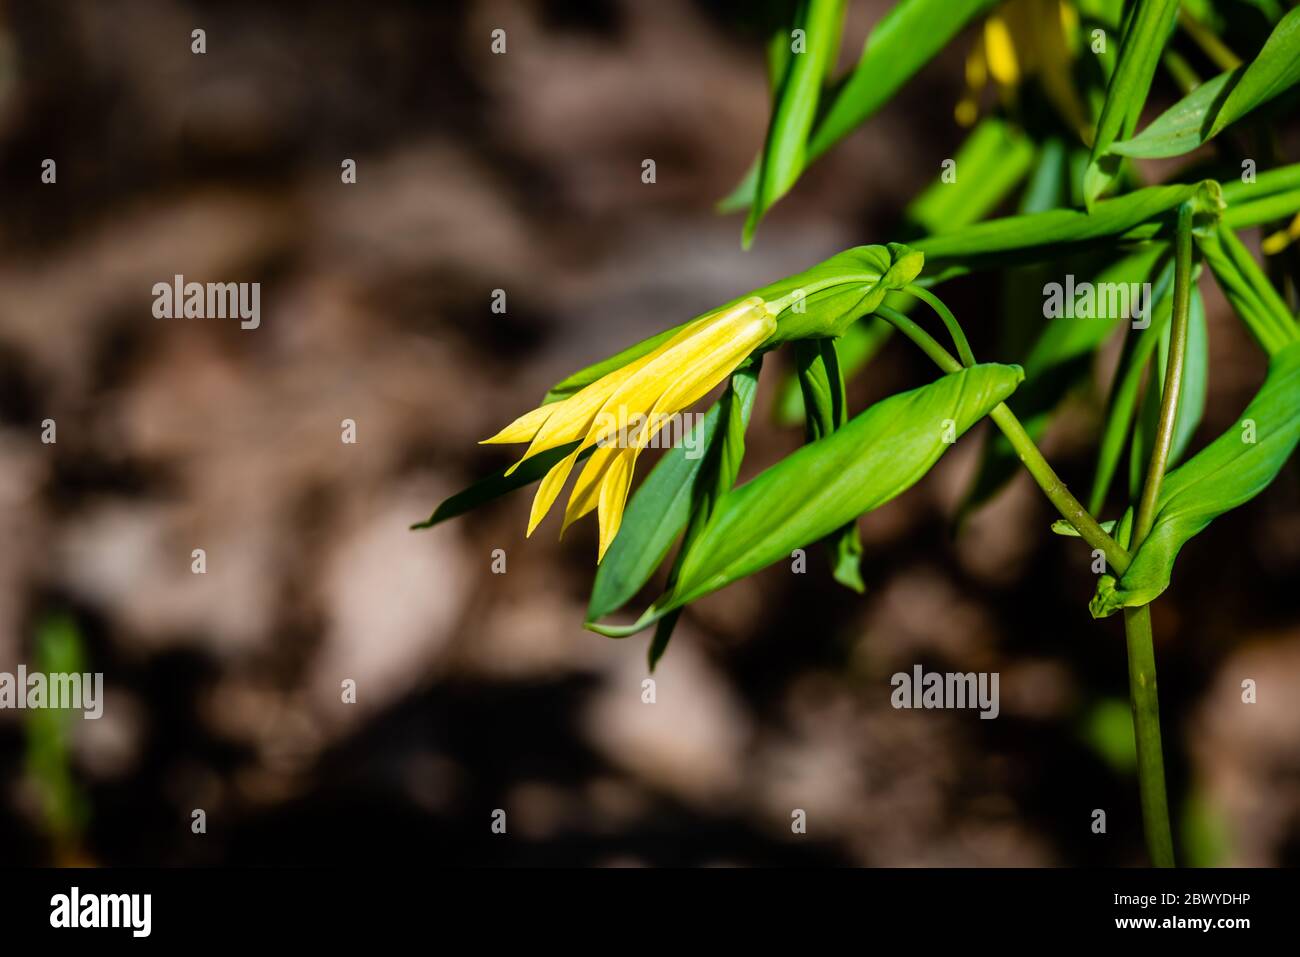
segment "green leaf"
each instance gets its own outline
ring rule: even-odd
[[[795,20],[798,29],[803,31],[804,50],[794,52],[785,60],[784,73],[777,94],[755,184],[755,199],[744,227],[743,244],[748,249],[758,224],[768,209],[791,188],[803,169],[807,144],[828,65],[835,58],[845,6],[844,0],[801,0]]]
[[[1151,324],[1144,330],[1135,330],[1126,338],[1118,372],[1109,397],[1089,504],[1089,511],[1096,515],[1102,510],[1132,426],[1143,376],[1163,330],[1167,327],[1172,314],[1172,301],[1166,282],[1164,292],[1156,298]],[[1167,269],[1168,277],[1172,279],[1172,265]]]
[[[1298,338],[1297,326],[1285,303],[1231,228],[1221,223],[1216,230],[1197,230],[1194,235],[1198,248],[1234,310],[1264,349],[1272,355]]]
[[[966,24],[996,4],[999,0],[900,0],[879,22],[868,37],[862,54],[853,72],[837,87],[829,105],[815,124],[806,145],[799,169],[794,170],[796,179],[809,164],[880,109],[914,75],[956,36]],[[753,204],[759,177],[757,160],[730,195],[720,202],[718,207],[721,212],[737,211]]]
[[[820,155],[872,115],[945,46],[970,22],[995,5],[998,0],[900,0],[879,22],[868,38],[858,64],[836,93],[829,108],[817,125],[808,147],[809,160]]]
[[[1168,588],[1175,560],[1183,545],[1217,517],[1251,500],[1271,483],[1300,441],[1300,343],[1295,343],[1273,355],[1264,384],[1233,427],[1184,464],[1165,476],[1153,528],[1134,554],[1131,564],[1118,582],[1111,576],[1102,576],[1090,608],[1094,617],[1105,617],[1122,608],[1147,604]]]
[[[1081,536],[1077,529],[1067,520],[1063,519],[1058,519],[1051,524],[1051,531],[1055,534],[1065,537],[1080,538]],[[1099,522],[1099,526],[1108,534],[1112,534],[1117,524],[1115,520]]]
[[[1095,202],[1111,184],[1119,171],[1120,159],[1109,152],[1111,145],[1132,135],[1138,121],[1165,44],[1174,27],[1178,9],[1178,0],[1137,0],[1126,16],[1118,63],[1108,86],[1105,102],[1098,122],[1090,161],[1084,177],[1084,197],[1086,206],[1091,210]]]
[[[1248,182],[1239,178],[1227,179],[1222,185],[1222,196],[1230,211],[1238,205],[1246,205],[1281,194],[1290,193],[1300,189],[1300,163],[1295,163],[1256,174],[1253,180]]]
[[[578,443],[572,442],[537,454],[527,459],[512,474],[506,475],[507,468],[503,468],[443,501],[427,520],[410,526],[411,531],[431,528],[447,520],[466,513],[488,502],[539,480],[557,463],[572,452]],[[591,449],[586,449],[580,456],[580,461],[590,454]]]
[[[836,340],[836,349],[842,375],[846,379],[870,362],[889,339],[893,327],[877,317],[868,317],[850,325],[842,336]],[[790,375],[782,380],[774,407],[774,418],[778,425],[793,426],[804,420],[805,412],[801,386],[797,375]]]
[[[1183,384],[1180,392],[1174,432],[1166,468],[1172,468],[1181,460],[1203,415],[1208,385],[1208,336],[1203,302],[1196,286],[1194,273],[1189,305],[1188,338],[1184,360]],[[1167,360],[1172,329],[1167,322],[1161,321],[1153,340],[1158,342],[1156,361],[1150,370],[1141,414],[1134,432],[1129,461],[1129,492],[1134,501],[1139,497],[1158,428],[1160,406],[1167,367]],[[1172,300],[1171,294],[1164,304],[1170,308],[1164,310],[1162,318],[1167,320],[1171,314]]]
[[[863,547],[856,519],[832,535],[829,541],[832,552],[831,558],[833,578],[840,584],[859,594],[865,594],[866,585],[861,573],[861,562]]]
[[[909,205],[904,217],[914,229],[935,233],[958,229],[980,219],[1005,199],[1026,174],[1021,161],[1027,150],[1029,160],[1034,158],[1034,144],[1012,126],[997,117],[985,117],[966,140],[957,155],[958,179],[946,184],[939,175],[922,194]],[[847,381],[871,361],[890,337],[893,327],[881,320],[866,320],[850,324],[839,341],[838,352],[842,374]],[[1034,204],[1050,189],[1058,189],[1063,176],[1064,147],[1059,141],[1049,141],[1039,152],[1036,170],[1021,206],[1027,205],[1035,211],[1058,204],[1055,198],[1041,207]],[[781,381],[774,407],[776,420],[780,425],[794,425],[804,419],[803,399],[797,378],[790,375]],[[916,304],[914,296],[886,295],[886,303],[906,313]]]
[[[1246,69],[1242,67],[1225,73],[1204,82],[1154,121],[1138,135],[1112,144],[1109,152],[1116,155],[1140,158],[1157,158],[1179,156],[1191,151],[1205,142],[1204,132],[1207,119],[1222,101],[1225,86],[1237,82]]]
[[[744,211],[750,207],[757,187],[762,157],[761,152],[751,163],[743,176],[731,193],[719,200],[715,205],[715,211],[720,214],[729,214]]]
[[[1252,62],[1208,80],[1164,113],[1136,137],[1112,144],[1109,152],[1125,156],[1153,158],[1178,156],[1187,153],[1210,140],[1225,128],[1300,82],[1300,8],[1292,11],[1277,24],[1259,54]]]
[[[1217,181],[1207,180],[1194,184],[1148,187],[1114,199],[1099,201],[1091,212],[1066,209],[989,220],[949,233],[913,241],[910,246],[925,255],[927,277],[934,283],[967,272],[1012,263],[1054,259],[1076,249],[1099,243],[1113,245],[1117,240],[1138,241],[1171,234],[1178,206],[1189,199],[1197,202],[1199,222],[1217,218],[1222,207],[1222,191]]]
[[[1093,355],[1127,317],[1120,298],[1097,294],[1094,308],[1086,317],[1070,318],[1064,315],[1046,318],[1039,314],[1041,333],[1030,349],[1024,363],[1026,380],[1009,404],[1033,440],[1038,441],[1046,431],[1055,412],[1067,395],[1085,382],[1091,373]],[[998,494],[1021,469],[1019,456],[1001,431],[989,434],[974,483],[959,509],[958,522]],[[1093,290],[1125,288],[1148,281],[1168,246],[1162,243],[1148,243],[1102,270],[1089,281]],[[1037,293],[1041,311],[1050,287],[1045,285]],[[1065,287],[1059,274],[1052,279],[1064,299]]]
[[[848,419],[844,380],[840,368],[837,350],[839,340],[804,340],[795,344],[797,375],[801,388],[806,416],[806,440],[813,442],[835,431]],[[833,575],[840,583],[859,593],[866,591],[860,570],[862,547],[855,518],[833,533],[828,539]]]
[[[826,437],[801,448],[748,482],[722,496],[703,531],[686,554],[676,586],[630,627],[588,626],[602,633],[620,635],[633,633],[680,607],[790,555],[793,550],[819,540],[846,523],[896,497],[926,474],[952,442],[1012,393],[1023,377],[1020,367],[990,364],[961,369],[926,386],[879,401]]]
[[[944,440],[958,437],[1012,393],[1023,377],[1020,367],[988,364],[973,367],[946,376],[929,385],[880,401],[823,439],[804,447],[721,499],[702,535],[687,554],[678,583],[669,599],[668,607],[679,607],[788,556],[793,549],[816,541],[840,526],[896,497],[924,476],[952,443]]]
[[[1177,464],[1187,450],[1204,414],[1208,390],[1209,357],[1206,313],[1199,287],[1193,284],[1190,297],[1188,323],[1188,337],[1183,366],[1183,378],[1169,459],[1170,466]],[[1165,372],[1169,347],[1169,334],[1162,336],[1159,368],[1162,382]]]
[[[589,619],[599,618],[619,609],[636,595],[663,561],[676,538],[687,524],[694,502],[700,494],[701,482],[710,477],[704,467],[717,440],[719,420],[725,406],[730,417],[733,406],[739,415],[743,452],[743,430],[749,419],[757,389],[757,368],[734,373],[728,391],[736,394],[738,402],[715,402],[697,426],[698,434],[692,434],[691,441],[667,450],[630,499],[618,533],[597,570],[587,613]]]
[[[955,180],[950,183],[938,178],[908,206],[908,219],[925,233],[936,234],[951,230],[980,219],[998,206],[1025,177],[1034,163],[1035,149],[1033,142],[1015,127],[997,117],[985,117],[968,135],[954,157]]]
[[[1259,54],[1247,68],[1240,81],[1231,89],[1223,105],[1214,116],[1207,138],[1215,136],[1228,125],[1286,90],[1300,81],[1300,10],[1292,10],[1275,28]]]
[[[709,446],[706,460],[692,489],[691,515],[681,547],[670,571],[666,587],[671,589],[676,584],[684,556],[701,532],[720,497],[732,488],[739,473],[745,450],[745,434],[757,388],[758,372],[756,368],[733,376],[719,403],[721,427]],[[648,666],[651,673],[666,650],[679,616],[679,610],[659,619],[648,653]]]

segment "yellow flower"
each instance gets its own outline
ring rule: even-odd
[[[558,496],[582,449],[596,446],[578,478],[565,513],[564,527],[596,508],[600,527],[599,562],[619,530],[637,457],[672,416],[696,402],[726,378],[751,353],[772,335],[776,327],[775,313],[760,297],[751,297],[694,321],[649,353],[608,374],[568,398],[542,406],[523,415],[484,443],[529,443],[529,447],[512,471],[533,455],[579,440],[579,445],[544,476],[533,503],[527,534],[531,535]]]
[[[1261,245],[1261,251],[1266,255],[1276,255],[1288,247],[1291,243],[1300,238],[1300,215],[1297,215],[1287,227],[1272,234],[1262,240]]]
[[[982,33],[968,57],[966,68],[967,92],[956,108],[956,119],[963,125],[972,125],[978,117],[980,95],[990,76],[1000,90],[1005,102],[1013,98],[1019,85],[1031,76],[1037,77],[1048,98],[1067,122],[1085,137],[1090,135],[1090,125],[1074,84],[1072,68],[1076,53],[1078,14],[1070,0],[1009,0],[998,12],[986,18]]]

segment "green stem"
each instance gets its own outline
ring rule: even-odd
[[[1223,71],[1235,70],[1243,61],[1208,28],[1183,8],[1179,12],[1178,21],[1184,30],[1208,58]]]
[[[1175,864],[1164,771],[1150,605],[1124,609],[1131,701],[1136,743],[1140,795],[1147,846],[1153,864],[1158,867],[1171,867]],[[1175,270],[1170,345],[1155,440],[1134,522],[1131,548],[1136,552],[1153,526],[1177,418],[1188,332],[1189,309],[1192,281],[1192,209],[1189,203],[1180,207],[1175,245]]]
[[[1165,781],[1150,609],[1150,604],[1124,610],[1131,702],[1135,733],[1140,796],[1147,847],[1153,865],[1157,867],[1174,867],[1175,863]]]
[[[1129,555],[1100,525],[1070,491],[1043,456],[1016,416],[1003,402],[990,412],[990,417],[1005,435],[1020,459],[1049,500],[1090,546],[1103,552],[1109,566],[1120,576],[1128,568]],[[946,373],[957,372],[963,368],[962,364],[914,322],[891,307],[880,306],[875,313],[895,327],[915,344]]]
[[[1135,550],[1140,546],[1154,524],[1159,494],[1167,467],[1176,424],[1188,336],[1192,259],[1192,204],[1186,203],[1180,207],[1175,245],[1175,270],[1169,352],[1154,444],[1136,514],[1131,547]]]
[[[964,332],[955,317],[945,304],[932,292],[916,284],[912,284],[906,287],[906,291],[927,303],[940,316],[948,331],[963,366],[968,367],[975,365],[975,360]]]

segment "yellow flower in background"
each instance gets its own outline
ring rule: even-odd
[[[1263,239],[1261,243],[1261,251],[1266,255],[1275,255],[1283,251],[1300,237],[1300,215],[1297,215],[1287,227],[1272,234]]]
[[[692,405],[720,383],[777,329],[775,315],[760,297],[751,297],[694,321],[649,353],[608,374],[565,399],[539,407],[523,415],[484,443],[529,443],[529,447],[512,471],[533,455],[576,441],[580,444],[545,475],[534,499],[527,534],[531,535],[558,496],[582,450],[596,445],[578,478],[565,513],[564,528],[593,509],[599,511],[599,562],[619,530],[637,457],[673,415]]]
[[[979,113],[979,98],[990,77],[998,87],[1004,102],[1013,100],[1020,84],[1030,78],[1036,78],[1049,99],[1065,120],[1085,138],[1090,135],[1090,124],[1074,84],[1072,70],[1077,48],[1078,12],[1068,0],[1009,0],[998,11],[986,19],[982,33],[968,57],[966,65],[967,92],[954,110],[958,122],[966,126],[974,125]]]

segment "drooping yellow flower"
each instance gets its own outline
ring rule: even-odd
[[[527,532],[530,536],[558,496],[582,450],[595,446],[575,485],[565,514],[564,527],[595,509],[599,513],[599,562],[619,530],[637,458],[671,417],[697,401],[725,379],[751,353],[772,335],[777,325],[774,312],[760,297],[751,297],[694,321],[649,353],[608,374],[563,400],[544,405],[523,415],[484,443],[529,443],[528,449],[512,471],[531,456],[579,440],[579,445],[545,475],[534,499]]]
[[[1089,134],[1090,126],[1073,80],[1072,69],[1077,50],[1078,12],[1069,0],[1010,0],[985,20],[982,33],[969,55],[966,66],[967,92],[956,108],[956,119],[965,126],[973,125],[979,114],[979,98],[990,77],[996,84],[1004,101],[1013,100],[1020,84],[1032,76],[1037,78],[1048,98],[1068,124],[1085,136]]]

